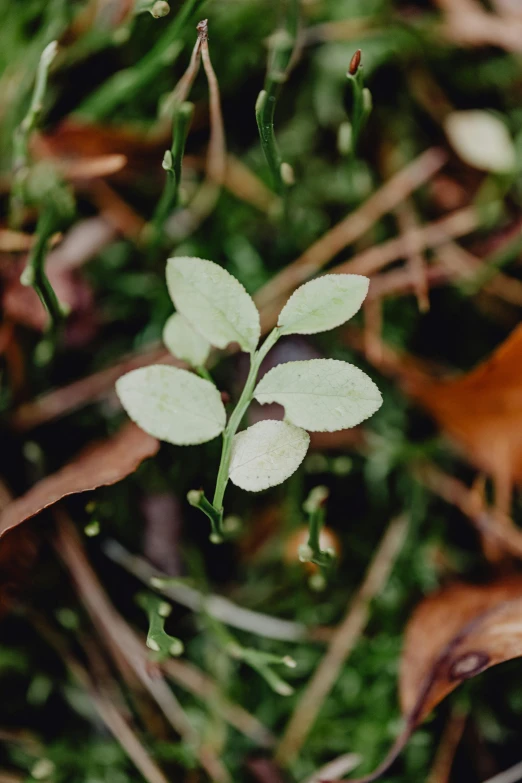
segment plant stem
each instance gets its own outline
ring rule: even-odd
[[[206,497],[203,490],[192,490],[188,492],[187,498],[190,505],[200,509],[209,519],[211,523],[212,534],[210,538],[213,543],[221,543],[223,540],[223,528],[222,524],[223,518],[222,510],[220,513]]]
[[[259,94],[256,104],[255,111],[261,143],[268,165],[271,171],[276,191],[281,195],[285,193],[288,186],[282,174],[281,168],[283,161],[279,151],[274,131],[274,115],[277,100],[284,82],[286,81],[297,37],[299,10],[298,0],[289,0],[289,6],[285,28],[278,31],[273,35],[268,68],[263,90]]]
[[[92,120],[99,120],[105,117],[115,110],[121,103],[128,101],[157,77],[164,67],[173,64],[183,49],[183,42],[179,39],[189,18],[201,7],[204,0],[186,0],[182,7],[164,34],[156,43],[142,60],[134,66],[118,72],[104,83],[99,89],[84,102],[79,111],[82,116],[86,116]]]
[[[363,70],[360,64],[360,50],[358,50],[359,56],[354,73],[350,68],[346,75],[352,89],[353,101],[351,121],[352,136],[351,141],[351,157],[354,158],[356,154],[358,142],[372,108],[372,102],[371,95],[368,88],[364,87]]]
[[[36,229],[36,241],[32,248],[25,268],[21,277],[21,282],[25,285],[33,287],[49,315],[49,330],[53,332],[64,316],[64,312],[45,272],[45,263],[51,237],[56,232],[58,225],[54,208],[49,206],[40,213]]]
[[[221,458],[213,501],[213,508],[223,517],[223,499],[228,481],[233,439],[247,409],[251,403],[260,365],[270,349],[274,346],[280,335],[279,329],[277,327],[272,330],[259,350],[253,353],[251,357],[249,374],[239,400],[230,418],[223,435],[223,444]]]
[[[183,102],[174,110],[173,125],[173,137],[171,149],[165,153],[163,164],[167,177],[163,191],[152,221],[151,252],[154,255],[162,240],[165,221],[178,202],[182,161],[187,136],[194,109],[194,104],[187,102]]]
[[[26,200],[25,193],[25,184],[28,174],[29,152],[29,144],[31,135],[37,124],[42,111],[44,98],[47,85],[49,69],[56,55],[58,46],[56,41],[52,41],[44,49],[41,55],[37,71],[35,84],[29,108],[24,118],[15,131],[13,139],[13,184],[11,193],[10,212],[10,223],[17,228],[21,223],[21,211]]]

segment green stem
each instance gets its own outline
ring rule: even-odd
[[[193,506],[200,509],[209,519],[211,524],[211,541],[214,543],[221,543],[223,540],[223,514],[216,509],[205,496],[203,490],[190,490],[187,495],[188,502]]]
[[[24,118],[14,133],[13,142],[13,182],[11,194],[10,211],[11,224],[16,227],[20,225],[22,207],[26,200],[25,187],[29,166],[29,144],[32,132],[36,127],[43,108],[43,102],[47,85],[49,69],[57,53],[57,42],[53,41],[45,47],[40,57],[34,88],[29,108]]]
[[[51,238],[57,229],[57,222],[54,209],[50,207],[41,211],[36,228],[36,241],[32,248],[25,268],[21,277],[21,282],[25,285],[32,286],[38,295],[48,313],[50,321],[49,330],[54,331],[59,323],[64,317],[64,313],[54,290],[45,272],[45,263]]]
[[[130,101],[134,96],[152,82],[167,65],[171,66],[175,61],[183,49],[183,43],[180,39],[184,27],[192,15],[197,12],[205,0],[186,0],[182,7],[165,33],[141,60],[133,67],[120,71],[108,80],[92,95],[84,102],[78,113],[93,120],[99,120],[111,114],[121,103]]]
[[[182,163],[188,132],[194,109],[194,104],[187,102],[183,102],[176,108],[173,118],[173,137],[171,149],[165,153],[163,165],[167,177],[163,191],[151,224],[151,253],[154,255],[162,241],[165,221],[178,202]]]
[[[251,403],[259,369],[264,358],[280,337],[280,330],[276,327],[271,332],[259,350],[251,355],[250,369],[246,382],[239,400],[230,418],[223,435],[223,442],[221,458],[213,501],[212,505],[222,518],[223,512],[223,499],[228,481],[233,439],[247,409]]]
[[[137,15],[148,12],[155,18],[161,18],[167,16],[170,12],[170,8],[169,3],[164,0],[136,0],[132,13],[133,15]]]
[[[320,544],[320,532],[324,523],[324,508],[319,508],[312,512],[309,518],[309,532],[308,545],[314,553],[314,557],[317,557],[321,553]]]
[[[371,111],[371,95],[368,88],[364,87],[363,71],[362,67],[358,67],[356,74],[347,73],[347,77],[352,89],[353,99],[351,122],[352,129],[351,150],[352,158],[356,155],[358,141]]]
[[[148,615],[149,625],[146,644],[152,650],[156,653],[159,660],[172,656],[178,656],[182,654],[183,650],[183,644],[179,639],[168,634],[165,630],[165,619],[170,615],[172,607],[156,595],[148,593],[142,593],[137,598],[138,603]]]
[[[289,0],[289,6],[285,28],[277,31],[273,38],[272,48],[269,57],[269,64],[263,90],[259,94],[255,107],[257,124],[262,148],[273,178],[274,186],[279,194],[284,194],[288,186],[282,174],[281,168],[283,161],[276,140],[274,130],[274,116],[276,104],[283,84],[288,76],[288,72],[297,37],[299,10],[298,0]]]

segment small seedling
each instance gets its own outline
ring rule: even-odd
[[[261,362],[282,335],[313,334],[339,327],[359,310],[368,291],[369,279],[361,275],[332,274],[307,282],[295,291],[281,311],[277,325],[259,347],[261,333],[259,314],[253,300],[237,280],[217,264],[200,258],[174,257],[167,261],[167,286],[177,312],[168,320],[164,334],[166,345],[175,355],[184,359],[201,377],[188,370],[161,365],[140,368],[121,377],[116,384],[117,393],[128,415],[146,432],[164,441],[177,445],[193,445],[208,442],[219,435],[223,437],[222,453],[212,503],[200,489],[188,492],[189,502],[203,511],[211,521],[213,542],[223,541],[224,493],[229,480],[245,490],[255,492],[280,484],[295,472],[305,457],[309,443],[309,432],[326,431],[331,432],[353,427],[369,417],[380,407],[382,400],[379,390],[366,374],[347,362],[331,359],[317,359],[290,362],[276,366],[257,382]],[[250,370],[239,400],[228,418],[221,396],[204,366],[211,346],[222,349],[235,342],[250,355]],[[237,432],[253,398],[262,404],[277,402],[285,407],[285,421],[265,420]]]
[[[353,100],[352,114],[350,123],[343,123],[343,132],[344,138],[340,138],[340,143],[346,151],[350,151],[353,156],[356,151],[358,141],[370,114],[372,109],[372,96],[369,89],[364,86],[363,71],[361,60],[361,50],[357,50],[352,57],[346,76],[352,90]]]

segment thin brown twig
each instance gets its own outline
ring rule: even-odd
[[[331,640],[327,651],[311,679],[298,700],[293,713],[277,749],[275,758],[281,765],[288,765],[295,758],[303,744],[324,702],[338,677],[340,671],[361,635],[369,619],[371,602],[383,589],[388,580],[394,564],[403,544],[408,526],[408,518],[401,516],[391,522],[367,570],[362,584],[353,599],[343,620],[337,628]]]
[[[447,156],[440,148],[430,148],[392,177],[360,207],[331,229],[312,245],[296,260],[280,272],[258,292],[255,298],[257,303],[261,307],[268,305],[293,291],[296,287],[318,272],[348,245],[352,243],[374,225],[380,218],[398,205],[412,192],[432,177],[446,162]]]
[[[219,84],[211,61],[208,43],[208,28],[207,19],[198,24],[198,31],[201,37],[201,53],[209,90],[210,136],[207,154],[207,169],[209,177],[221,188],[225,177],[226,165],[226,149],[224,125],[221,104]]]
[[[172,94],[172,104],[177,105],[187,100],[188,95],[199,72],[201,61],[201,50],[202,40],[199,34],[193,48],[190,61],[188,67],[176,86]],[[170,103],[168,98],[166,103]],[[164,110],[167,108],[164,105]]]
[[[382,362],[382,328],[383,324],[382,309],[382,298],[374,296],[366,299],[363,306],[365,354],[369,362],[377,366]]]
[[[468,713],[460,707],[456,706],[451,712],[445,727],[438,747],[436,752],[434,761],[426,783],[448,783],[450,779],[454,758],[459,745],[462,738],[468,717]]]
[[[220,714],[230,725],[261,747],[271,748],[275,743],[275,738],[267,728],[256,718],[239,705],[232,702],[224,696],[218,684],[211,678],[192,664],[178,659],[171,658],[162,662],[161,666],[166,675],[177,683],[182,688],[199,697],[206,702],[212,698],[217,702]]]
[[[479,215],[471,206],[455,211],[435,221],[415,228],[404,234],[368,249],[355,256],[349,260],[341,263],[331,269],[331,273],[359,274],[371,276],[386,266],[408,255],[413,247],[420,251],[424,249],[437,247],[445,243],[450,239],[466,235],[475,230],[479,225]],[[263,331],[268,331],[276,324],[278,315],[282,305],[283,291],[281,295],[266,303],[261,310],[261,320]]]
[[[435,248],[445,243],[450,239],[460,237],[473,232],[480,224],[479,216],[473,207],[465,207],[424,225],[412,229],[406,233],[373,247],[334,267],[332,271],[338,273],[351,273],[371,275],[402,257],[406,257],[413,247],[418,251],[430,248]]]
[[[426,262],[422,252],[416,245],[413,232],[418,226],[418,222],[413,205],[410,200],[406,200],[396,208],[396,215],[400,233],[404,236],[409,237],[410,246],[406,255],[408,267],[410,268],[415,282],[415,293],[419,309],[423,313],[429,311],[428,281],[427,277]]]
[[[97,712],[109,730],[117,740],[140,772],[149,783],[168,783],[168,780],[146,750],[133,728],[128,721],[128,716],[122,712],[121,705],[125,703],[115,680],[111,681],[110,695],[100,687],[96,685],[91,675],[71,652],[65,642],[47,622],[34,613],[30,613],[33,625],[43,637],[59,654],[74,678],[88,694]],[[116,694],[119,698],[115,699]]]
[[[173,728],[186,742],[195,747],[202,766],[216,783],[230,783],[230,777],[227,770],[211,748],[201,743],[196,731],[188,720],[181,706],[161,675],[158,667],[154,673],[145,647],[110,603],[87,558],[76,530],[63,510],[57,507],[55,513],[57,524],[56,548],[61,558],[71,573],[79,594],[95,626],[101,633],[101,637],[106,644],[116,663],[125,676],[130,668],[134,675],[147,690]]]
[[[475,0],[437,0],[437,3],[446,16],[443,31],[447,38],[462,45],[475,46],[494,45],[509,51],[518,52],[522,51],[522,21],[514,17],[506,18],[488,12]]]
[[[472,279],[487,270],[487,265],[479,258],[453,242],[448,242],[441,246],[435,255],[435,262],[452,273],[459,279]],[[522,282],[495,269],[494,274],[483,283],[483,290],[500,298],[508,303],[518,307],[522,307]]]
[[[114,384],[120,376],[134,369],[154,363],[167,363],[181,367],[185,366],[166,351],[160,343],[152,343],[135,354],[125,357],[119,362],[114,365],[56,390],[51,391],[32,401],[24,404],[15,410],[10,420],[10,424],[16,429],[22,431],[34,428],[66,414],[71,413],[87,404],[98,400],[108,394],[114,394]]]
[[[470,488],[460,480],[446,473],[429,461],[424,461],[415,467],[415,476],[421,483],[447,502],[457,507],[472,523],[481,537],[486,554],[493,555],[492,559],[497,560],[501,553],[510,554],[518,558],[522,558],[522,532],[508,515],[497,508],[487,508],[482,492],[478,486]]]
[[[353,753],[348,753],[342,755],[331,761],[311,775],[304,783],[320,783],[325,780],[340,779],[353,770],[361,763],[362,759],[360,755]]]

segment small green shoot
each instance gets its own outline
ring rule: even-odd
[[[140,593],[137,598],[137,602],[143,608],[147,614],[149,619],[149,629],[146,642],[148,648],[158,655],[156,655],[157,660],[162,660],[171,656],[178,656],[182,654],[184,649],[182,641],[166,633],[164,628],[165,620],[170,614],[172,610],[171,605],[157,596],[151,593]]]
[[[188,492],[189,503],[204,512],[211,521],[211,540],[218,544],[225,538],[223,501],[228,480],[247,491],[258,492],[281,483],[296,471],[307,453],[310,431],[335,431],[355,426],[373,414],[381,406],[382,398],[376,386],[361,370],[346,362],[330,359],[316,359],[286,363],[275,367],[257,382],[262,361],[281,336],[295,334],[313,334],[329,330],[341,325],[358,311],[368,291],[369,279],[359,275],[327,275],[304,284],[292,295],[280,313],[277,325],[259,346],[261,334],[259,314],[253,300],[235,278],[215,263],[201,258],[175,257],[167,261],[167,285],[177,312],[167,323],[164,334],[166,345],[203,378],[187,370],[159,364],[135,370],[117,380],[116,389],[123,406],[131,418],[148,433],[175,445],[201,444],[222,434],[222,451],[212,503],[201,488]],[[210,345],[224,350],[232,342],[250,355],[250,370],[239,400],[228,418],[219,392],[204,367]],[[285,421],[262,421],[237,433],[253,398],[262,404],[276,402],[285,407]],[[313,553],[325,566],[324,558],[312,536]]]

